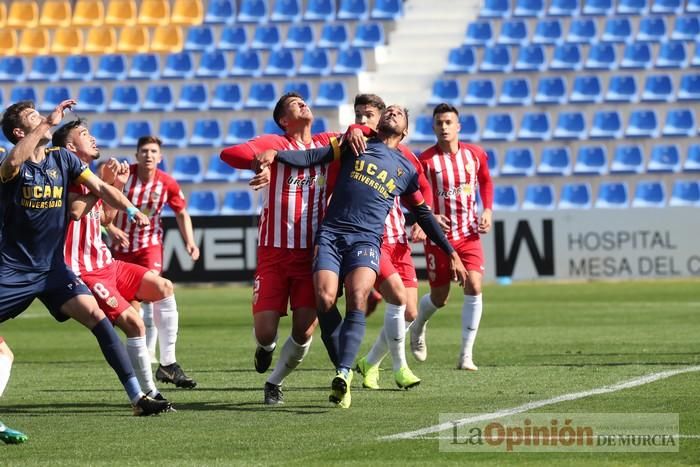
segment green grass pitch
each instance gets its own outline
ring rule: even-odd
[[[429,359],[424,363],[415,362],[409,352],[408,362],[424,383],[411,391],[399,391],[393,383],[389,361],[385,361],[380,391],[362,390],[357,377],[352,387],[353,405],[348,411],[329,407],[327,399],[332,372],[317,330],[308,359],[285,381],[285,406],[267,407],[261,403],[265,377],[254,372],[250,287],[176,288],[180,312],[179,363],[200,383],[195,390],[176,390],[171,386],[160,387],[179,411],[155,417],[133,418],[120,385],[103,360],[92,335],[76,323],[56,324],[38,302],[20,318],[0,326],[16,357],[11,380],[0,405],[0,420],[30,435],[25,445],[0,445],[0,466],[150,465],[187,466],[214,465],[320,465],[343,464],[370,465],[417,465],[483,463],[495,465],[690,465],[700,462],[700,375],[695,371],[633,388],[539,408],[539,412],[656,412],[679,413],[681,438],[678,453],[447,453],[440,450],[437,438],[384,441],[380,437],[437,425],[440,413],[480,413],[491,412],[568,393],[583,391],[670,369],[700,364],[700,327],[697,280],[617,283],[492,285],[485,288],[485,311],[475,349],[476,374],[454,370],[459,348],[461,299],[454,291],[448,306],[437,313],[428,328]],[[362,351],[366,353],[382,322],[382,308],[370,318]],[[289,319],[284,319],[279,343],[288,335]]]

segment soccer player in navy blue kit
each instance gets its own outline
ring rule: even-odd
[[[50,129],[61,122],[65,111],[77,103],[71,99],[60,103],[48,117],[41,117],[30,101],[17,102],[6,109],[1,122],[3,133],[15,146],[0,165],[0,323],[21,314],[38,297],[57,321],[73,318],[92,331],[107,361],[120,379],[134,408],[134,415],[146,415],[169,410],[171,404],[147,397],[142,393],[123,345],[87,287],[66,266],[63,256],[63,247],[68,216],[68,185],[72,182],[83,184],[115,208],[126,210],[135,221],[146,224],[149,220],[141,213],[116,189],[102,182],[73,153],[61,148],[45,148],[51,138]]]
[[[346,314],[338,332],[330,329],[323,331],[337,337],[337,353],[339,360],[329,400],[344,409],[351,405],[350,388],[353,367],[365,330],[365,316],[367,308],[367,299],[376,279],[385,220],[396,196],[401,196],[404,204],[411,208],[425,233],[450,256],[450,266],[454,279],[463,284],[467,279],[467,273],[461,261],[445,237],[432,213],[423,201],[418,186],[416,168],[396,148],[407,133],[407,112],[399,106],[390,106],[384,112],[379,123],[377,137],[370,139],[364,152],[356,156],[349,150],[342,150],[335,139],[330,147],[300,151],[265,151],[255,158],[262,169],[275,158],[280,162],[303,167],[325,162],[337,158],[341,159],[340,173],[324,219],[316,237],[314,268],[314,283],[318,313],[328,312],[336,301],[340,278],[342,278],[346,297]]]

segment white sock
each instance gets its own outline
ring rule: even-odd
[[[159,393],[154,384],[149,354],[146,345],[146,340],[144,336],[132,337],[127,338],[126,350],[134,370],[142,391],[152,397]]]
[[[374,343],[366,357],[369,366],[379,365],[388,352],[386,336],[385,330],[383,325],[380,333],[376,339]]]
[[[430,297],[430,294],[426,294],[419,300],[419,308],[418,315],[415,321],[416,326],[423,327],[432,316],[438,309],[433,303]]]
[[[159,356],[161,366],[167,366],[177,362],[175,351],[178,329],[178,314],[177,307],[174,295],[171,295],[153,303],[154,315],[154,320],[160,337],[159,342],[160,355]]]
[[[281,349],[279,358],[267,382],[277,385],[281,385],[286,377],[300,364],[308,352],[312,341],[312,338],[302,345],[298,344],[290,335]]]
[[[475,296],[465,295],[462,310],[462,353],[466,356],[472,356],[473,346],[476,338],[479,325],[482,314],[483,304],[481,294]]]
[[[384,331],[386,338],[386,342],[390,353],[392,357],[393,370],[397,371],[404,366],[407,366],[405,354],[405,336],[406,326],[404,314],[405,314],[406,305],[399,306],[388,303],[387,304],[384,320]]]
[[[153,304],[149,302],[142,302],[141,307],[141,313],[145,325],[146,335],[145,335],[148,352],[152,359],[155,359],[156,351],[156,346],[158,334],[158,330],[154,322],[154,311]]]
[[[2,354],[4,355],[0,355],[0,396],[2,396],[10,377],[11,369],[12,365],[12,361],[9,356]]]
[[[259,342],[255,333],[255,329],[253,327],[253,336],[257,346],[262,348],[266,351],[269,352],[273,351],[276,347],[277,338],[277,334],[271,343],[266,345],[263,345]]]

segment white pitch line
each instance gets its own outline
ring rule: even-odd
[[[451,421],[417,430],[379,437],[378,440],[394,440],[418,438],[428,434],[444,431],[453,428],[455,424],[459,425],[495,419],[525,412],[553,404],[585,398],[590,396],[611,393],[647,384],[681,374],[700,371],[700,366],[692,366],[683,368],[654,373],[612,385],[574,393],[565,394],[548,399],[531,402],[512,408]]]

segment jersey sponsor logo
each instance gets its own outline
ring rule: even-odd
[[[464,185],[459,185],[448,190],[437,190],[436,194],[440,197],[444,197],[449,198],[457,196],[463,193],[469,196],[472,192],[472,186],[468,184],[462,184]]]
[[[20,203],[22,207],[37,209],[56,208],[61,208],[63,205],[63,186],[37,185],[30,185],[28,186],[22,186],[22,199]]]
[[[350,174],[351,178],[371,187],[377,191],[386,199],[390,197],[392,192],[396,189],[396,183],[394,179],[390,178],[387,171],[379,168],[376,164],[371,163],[361,159],[356,159],[354,169]]]
[[[116,298],[114,296],[110,296],[106,301],[107,305],[111,307],[111,308],[115,308],[118,306],[118,302]]]
[[[326,182],[326,178],[322,175],[310,176],[302,176],[297,177],[289,176],[287,180],[287,184],[291,186],[302,187],[306,187],[317,186],[321,187],[325,186]]]

